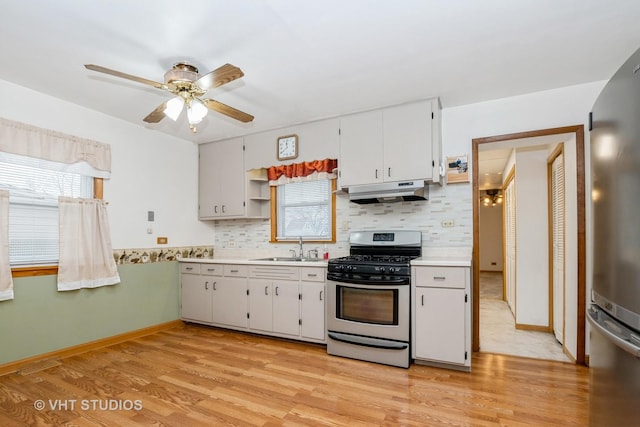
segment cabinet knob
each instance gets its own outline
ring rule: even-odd
[[[317,274],[308,273],[307,276],[310,277],[317,277]]]
[[[216,213],[217,215],[218,211],[218,207],[216,204],[214,207],[214,213]]]
[[[435,280],[442,281],[446,280],[446,277],[444,276],[433,276],[434,281]]]
[[[278,291],[279,287],[276,287],[275,290],[275,295],[278,296],[279,295]]]
[[[207,289],[208,291],[208,282],[209,281],[205,282],[204,286],[206,291]]]
[[[222,205],[222,213],[225,213],[225,205]]]
[[[323,292],[325,291],[321,290],[319,293],[319,300],[322,301],[323,301]]]
[[[213,290],[216,291],[217,290],[216,287],[216,283],[218,282],[213,282]]]
[[[421,295],[421,305],[424,306],[424,295]]]
[[[268,295],[268,286],[265,286],[265,291],[264,289],[265,295]]]
[[[391,177],[391,169],[389,166],[388,171],[388,177]]]

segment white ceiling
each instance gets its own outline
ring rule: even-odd
[[[357,0],[194,0],[183,2],[160,0],[20,0],[0,0],[0,78],[131,122],[192,141],[202,142],[247,134],[308,121],[440,95],[444,108],[554,88],[607,79],[640,45],[640,0],[405,0],[383,1]],[[244,78],[208,92],[208,96],[256,116],[254,122],[244,125],[212,111],[200,126],[198,135],[190,134],[184,115],[175,123],[167,119],[156,125],[144,124],[141,119],[169,97],[167,93],[151,87],[86,70],[82,64],[92,63],[159,82],[173,63],[186,59],[205,73],[227,62],[242,68]]]

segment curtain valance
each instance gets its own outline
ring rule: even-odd
[[[110,146],[106,144],[18,122],[0,118],[0,151],[52,161],[65,164],[79,164],[84,163],[91,167],[85,174],[100,178],[109,178],[111,170],[111,155]]]
[[[275,186],[299,181],[321,179],[331,179],[336,178],[335,171],[337,168],[337,159],[325,159],[323,160],[317,160],[306,162],[274,166],[268,168],[267,173],[270,185]]]

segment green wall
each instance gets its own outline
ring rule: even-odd
[[[56,286],[57,275],[14,278],[14,300],[0,302],[0,365],[45,353],[175,320],[180,317],[179,296],[179,268],[177,262],[160,262],[147,264],[128,264],[118,266],[121,283],[111,286],[73,291],[58,292]]]

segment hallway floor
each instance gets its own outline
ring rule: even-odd
[[[506,302],[502,300],[502,272],[480,272],[480,352],[511,355],[550,360],[554,360],[571,363],[570,359],[563,353],[561,345],[557,342],[553,334],[544,332],[520,330],[515,329],[515,320]]]

